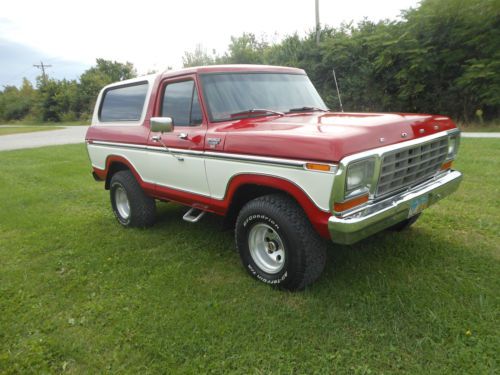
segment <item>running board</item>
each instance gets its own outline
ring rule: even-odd
[[[188,222],[195,223],[199,221],[205,214],[206,212],[194,207],[192,207],[189,211],[188,210],[184,216],[183,215],[183,220],[187,221]]]

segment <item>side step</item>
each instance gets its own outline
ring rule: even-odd
[[[195,223],[199,221],[205,214],[206,212],[194,207],[192,207],[189,211],[188,210],[184,216],[183,215],[183,220],[187,221],[188,222]]]

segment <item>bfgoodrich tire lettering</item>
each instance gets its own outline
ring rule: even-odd
[[[119,223],[126,227],[147,227],[153,225],[155,220],[155,201],[146,195],[130,170],[122,170],[114,174],[111,179],[110,186],[110,198],[113,211]]]
[[[243,265],[253,277],[265,283],[289,290],[299,290],[314,282],[322,274],[326,261],[326,247],[325,243],[314,230],[300,206],[292,199],[285,195],[275,194],[257,198],[249,202],[243,207],[238,216],[235,233],[237,246]],[[262,239],[267,243],[265,248],[269,253],[271,260],[261,251],[257,253],[250,248],[250,244],[263,243],[258,240],[252,240],[252,236]],[[269,235],[258,232],[266,230]],[[274,261],[271,259],[274,254]]]

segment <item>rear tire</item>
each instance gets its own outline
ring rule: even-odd
[[[243,265],[251,276],[263,282],[283,289],[294,290],[300,290],[311,284],[318,279],[324,268],[326,261],[326,245],[324,241],[315,231],[302,209],[293,199],[281,194],[274,194],[260,197],[248,202],[241,210],[237,219],[235,233],[236,243]]]
[[[154,199],[146,195],[130,170],[123,170],[115,173],[112,177],[110,183],[110,198],[113,211],[115,216],[120,224],[126,227],[148,227],[154,224],[156,207]]]

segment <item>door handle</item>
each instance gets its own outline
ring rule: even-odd
[[[156,135],[154,136],[150,139],[154,142],[159,142],[161,140],[161,136],[160,135]]]
[[[180,139],[187,140],[188,138],[188,134],[183,132],[179,134],[178,137]]]

